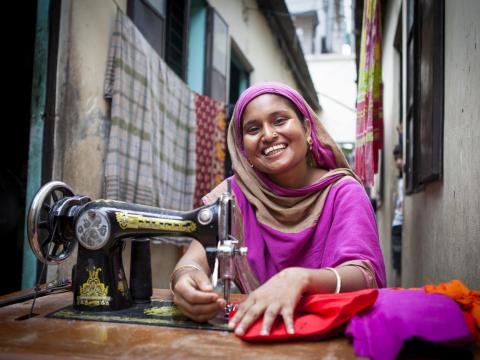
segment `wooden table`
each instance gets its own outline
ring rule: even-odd
[[[0,308],[0,359],[123,359],[239,359],[356,359],[353,348],[347,339],[342,337],[316,342],[299,341],[256,344],[244,342],[230,332],[200,330],[155,326],[46,318],[47,314],[71,304],[73,296],[71,292],[43,296],[37,299],[34,312],[40,315],[24,320],[15,320],[29,313],[32,300]],[[155,289],[154,298],[169,298],[169,291]],[[22,292],[0,297],[1,301]]]

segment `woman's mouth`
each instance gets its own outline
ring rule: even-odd
[[[287,146],[286,144],[277,144],[272,146],[271,146],[261,151],[264,156],[272,156],[277,154],[283,151]]]

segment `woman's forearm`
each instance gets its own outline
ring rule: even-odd
[[[305,269],[305,274],[307,278],[305,282],[306,285],[304,293],[334,293],[338,285],[339,287],[339,292],[349,292],[364,289],[368,287],[364,277],[360,269],[355,266],[341,266],[334,269],[338,272],[340,282],[338,282],[337,277],[334,272],[328,269]]]
[[[191,244],[185,253],[175,266],[175,270],[179,269],[177,277],[182,272],[181,269],[183,267],[187,270],[192,270],[192,268],[188,268],[188,266],[193,265],[199,268],[209,276],[210,276],[210,269],[207,262],[206,253],[202,245],[196,240],[192,240]]]

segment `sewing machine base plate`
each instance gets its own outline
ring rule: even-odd
[[[117,311],[105,312],[88,312],[75,310],[71,305],[51,313],[46,316],[59,319],[96,321],[120,323],[175,327],[206,330],[230,331],[227,326],[227,321],[220,315],[209,322],[205,323],[197,323],[184,316],[171,300],[165,300],[153,299],[150,303],[136,304],[127,309]]]

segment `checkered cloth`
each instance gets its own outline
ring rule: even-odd
[[[104,197],[113,199],[175,210],[192,210],[195,185],[196,159],[196,124],[193,92],[187,86],[166,64],[149,44],[128,17],[118,10],[109,53],[105,86],[105,97],[111,100],[111,125],[105,165]]]
[[[104,196],[108,198],[171,209],[182,210],[192,210],[195,185],[196,155],[196,125],[193,93],[187,86],[166,64],[149,44],[127,16],[118,9],[111,45],[107,68],[105,88],[105,97],[111,99],[111,126],[105,166],[105,179]]]

